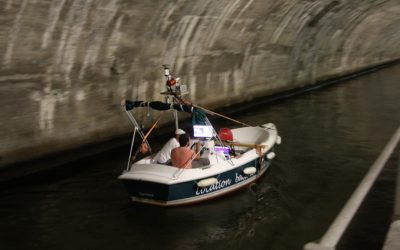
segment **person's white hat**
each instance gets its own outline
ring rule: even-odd
[[[176,135],[180,135],[185,134],[187,133],[185,131],[181,129],[177,129],[175,132]]]

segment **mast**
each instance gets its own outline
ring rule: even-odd
[[[165,102],[170,104],[174,104],[178,102],[182,97],[183,96],[189,94],[189,93],[185,84],[181,84],[180,82],[180,78],[179,77],[175,78],[171,75],[170,70],[168,65],[164,64],[165,65],[162,65],[164,69],[164,74],[166,81],[166,91],[159,94],[164,95],[165,95]],[[179,123],[178,121],[179,119],[177,110],[173,110],[173,112],[175,123],[175,129],[179,129]]]

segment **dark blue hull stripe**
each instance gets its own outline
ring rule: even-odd
[[[218,175],[212,176],[218,180],[215,184],[207,187],[198,187],[197,182],[205,178],[186,182],[169,185],[152,182],[136,180],[122,180],[129,193],[133,201],[162,205],[176,205],[190,203],[212,198],[221,195],[239,188],[254,181],[263,174],[269,168],[270,162],[265,156],[262,161],[258,158],[246,164]],[[244,174],[243,170],[248,167],[256,167],[257,171],[251,175]]]

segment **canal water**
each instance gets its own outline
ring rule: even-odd
[[[301,249],[305,243],[316,240],[322,236],[400,123],[400,66],[394,66],[358,78],[252,108],[232,117],[246,123],[258,125],[269,122],[275,123],[282,137],[282,143],[276,150],[277,156],[268,175],[255,184],[243,190],[220,199],[197,205],[173,208],[163,208],[132,203],[117,177],[126,166],[129,145],[78,161],[67,164],[60,169],[45,176],[38,176],[0,190],[0,249],[289,249]],[[398,151],[390,160],[341,243],[339,249],[380,249],[391,219]]]

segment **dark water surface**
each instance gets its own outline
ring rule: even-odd
[[[0,191],[0,249],[289,249],[302,249],[303,245],[322,236],[400,123],[400,66],[395,66],[359,78],[322,89],[257,107],[233,118],[249,124],[275,123],[282,137],[283,144],[276,149],[277,157],[273,163],[271,172],[255,185],[224,198],[193,206],[165,208],[130,203],[127,193],[116,177],[125,168],[129,146],[64,166],[63,174],[7,188]],[[340,245],[341,249],[380,249],[391,217],[398,151],[390,160],[361,210]]]

